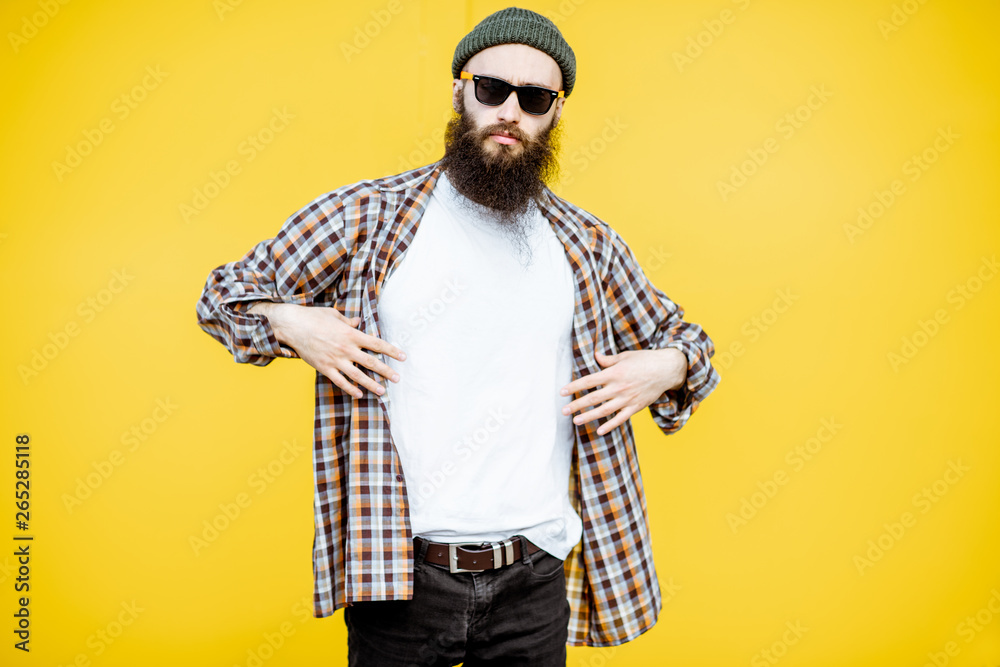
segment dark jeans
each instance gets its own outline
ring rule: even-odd
[[[343,609],[348,632],[348,657],[350,667],[449,666],[464,662],[465,667],[530,665],[534,667],[565,666],[570,607],[566,595],[563,561],[543,550],[528,555],[522,544],[522,559],[503,568],[474,572],[450,573],[446,566],[426,562],[427,541],[416,538],[413,599],[357,602]]]

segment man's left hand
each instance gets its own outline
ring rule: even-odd
[[[680,387],[686,381],[687,369],[687,359],[683,352],[673,347],[655,350],[632,350],[609,355],[596,351],[596,360],[604,369],[573,381],[559,390],[562,396],[574,394],[586,388],[603,387],[571,402],[563,408],[563,414],[568,415],[588,407],[598,406],[573,418],[575,424],[581,424],[616,413],[614,418],[598,427],[597,434],[602,435],[621,425],[634,414],[644,409],[659,398],[666,391]]]

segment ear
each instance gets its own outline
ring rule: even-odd
[[[464,80],[460,79],[453,79],[453,88],[452,105],[455,112],[459,113],[459,102],[460,96],[464,94]]]
[[[566,99],[565,97],[561,97],[556,100],[555,104],[555,108],[553,124],[558,123],[560,119],[563,105]]]

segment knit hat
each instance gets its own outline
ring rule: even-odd
[[[559,30],[551,20],[535,12],[515,7],[509,7],[490,15],[477,24],[457,45],[452,65],[453,78],[458,78],[466,62],[475,54],[482,50],[497,45],[511,43],[524,44],[545,52],[554,59],[562,71],[564,95],[568,97],[575,83],[576,63],[574,53]]]

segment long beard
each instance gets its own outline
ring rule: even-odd
[[[454,113],[447,125],[445,135],[445,154],[441,161],[450,181],[457,191],[473,202],[488,209],[488,213],[505,235],[520,246],[524,254],[527,250],[526,230],[532,202],[540,199],[546,185],[554,181],[558,174],[558,159],[561,124],[551,124],[531,139],[517,125],[497,124],[477,128],[465,110],[463,100],[459,98],[460,112]],[[504,131],[520,140],[521,146],[495,143],[490,134]],[[487,150],[484,143],[494,142],[493,150]]]

